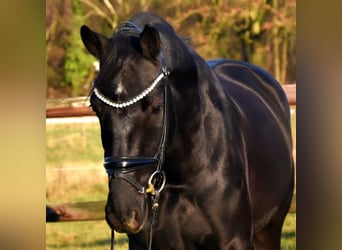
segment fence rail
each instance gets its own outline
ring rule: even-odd
[[[76,107],[57,107],[47,108],[46,111],[46,118],[54,118],[73,117],[90,116],[95,115],[95,114],[90,107],[84,106],[80,106]]]
[[[90,107],[82,105],[78,106],[72,106],[68,105],[70,106],[58,107],[47,107],[46,110],[46,118],[54,118],[71,117],[90,116],[95,115],[95,114]],[[290,84],[288,85],[282,85],[283,88],[287,96],[290,105],[296,105],[296,84]],[[63,101],[64,105],[69,102],[65,101]],[[83,99],[83,103],[86,103],[85,98]]]

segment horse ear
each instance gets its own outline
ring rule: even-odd
[[[108,38],[101,34],[97,33],[93,31],[85,25],[81,26],[80,31],[81,38],[85,46],[89,52],[97,58],[100,59],[102,56],[104,52],[104,48],[105,48],[108,42]]]
[[[160,45],[161,43],[159,34],[158,30],[154,28],[149,25],[145,25],[144,29],[140,35],[140,43],[142,50],[143,55],[147,58],[154,59],[159,55],[160,51]]]

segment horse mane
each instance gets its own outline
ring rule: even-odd
[[[118,24],[118,25],[114,30],[113,36],[116,36],[117,34],[124,33],[129,36],[138,37],[146,25],[149,25],[153,27],[158,30],[162,41],[162,46],[165,56],[169,62],[167,63],[171,70],[179,66],[181,61],[182,68],[187,64],[187,60],[183,57],[186,54],[192,54],[193,52],[191,41],[191,37],[183,36],[179,36],[171,25],[165,20],[159,16],[151,12],[138,12],[129,19]],[[177,50],[178,52],[176,56],[178,58],[173,58],[175,55],[174,50]],[[181,53],[182,58],[178,57]]]
[[[119,24],[114,30],[113,35],[120,32],[128,33],[130,35],[139,35],[143,28],[138,26],[134,23],[131,21],[124,21],[120,23]],[[184,42],[187,43],[191,41],[192,39],[191,37],[187,36],[179,36],[177,34],[174,30],[173,31],[175,34],[177,36]],[[165,20],[165,24],[170,25],[166,22]],[[172,29],[174,29],[171,26],[170,26]],[[152,25],[154,24],[152,23],[151,23]]]
[[[129,35],[139,35],[141,32],[143,28],[130,21],[124,21],[120,23],[119,24],[114,30],[113,35],[114,36],[119,33],[125,33]]]

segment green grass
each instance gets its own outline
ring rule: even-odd
[[[47,203],[74,202],[101,200],[105,200],[107,195],[107,177],[102,165],[103,159],[103,151],[100,139],[100,132],[98,123],[75,123],[71,124],[46,124],[46,195]]]
[[[46,250],[53,250],[58,249],[69,250],[82,249],[86,250],[90,249],[97,250],[108,250],[110,247],[110,230],[105,221],[88,221],[84,222],[70,222],[50,223],[46,224]],[[282,250],[296,250],[296,214],[289,214],[286,219],[283,230],[282,239]],[[126,235],[116,233],[115,250],[128,250],[128,241]]]
[[[296,248],[296,215],[295,213],[291,213],[287,215],[287,216],[284,223],[282,232],[281,247],[282,250],[295,250]]]
[[[47,203],[61,203],[72,202],[106,200],[107,196],[107,176],[102,166],[103,156],[103,152],[100,139],[99,125],[95,123],[85,124],[58,124],[46,126],[46,199]],[[110,231],[108,226],[104,220],[98,221],[68,222],[52,223],[46,223],[46,248],[51,250],[55,249],[72,250],[79,249],[108,250],[110,246]],[[292,250],[296,249],[296,214],[289,214],[286,219],[283,229],[282,240],[282,250]],[[126,236],[123,234],[116,234],[116,250],[128,249]],[[293,114],[294,122],[293,136],[295,137],[295,116]]]
[[[103,157],[103,151],[101,143],[99,125],[96,123],[74,123],[70,124],[46,124],[46,158],[47,168],[60,168],[64,167],[87,166],[88,164],[92,164],[102,165]]]
[[[110,247],[110,230],[108,226],[104,220],[102,221],[69,222],[51,223],[46,224],[46,248],[51,250],[56,249],[73,250],[77,249],[88,250],[94,249],[95,250],[101,250],[103,249],[108,250]],[[128,241],[126,235],[116,233],[115,238],[115,250],[128,250]]]

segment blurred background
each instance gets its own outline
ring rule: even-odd
[[[291,84],[296,82],[296,0],[176,0],[170,1],[156,0],[46,0],[46,61],[47,69],[46,94],[47,98],[71,97],[89,94],[90,83],[95,73],[94,63],[95,59],[85,49],[80,39],[79,30],[81,25],[86,24],[96,31],[111,36],[114,28],[121,22],[128,19],[131,15],[138,11],[150,11],[160,15],[173,26],[179,35],[191,38],[192,45],[204,59],[227,58],[248,61],[262,67],[273,74],[278,81],[283,84]]]

